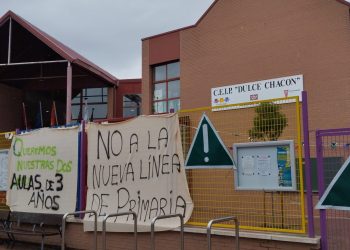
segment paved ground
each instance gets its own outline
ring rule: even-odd
[[[17,242],[14,244],[9,244],[0,241],[0,250],[36,250],[40,250],[40,245],[34,244]],[[45,246],[45,250],[57,250],[61,248],[59,247],[53,247]]]

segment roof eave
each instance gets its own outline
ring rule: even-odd
[[[114,86],[118,86],[117,78],[105,71],[101,70],[97,66],[93,66],[83,61],[78,58],[70,56],[70,55],[60,48],[60,46],[56,44],[56,42],[48,37],[39,32],[36,27],[24,19],[17,15],[11,11],[7,11],[0,19],[0,26],[7,22],[11,18],[17,22],[34,35],[38,39],[48,46],[63,58],[69,62],[74,63],[97,75],[109,83]]]
[[[71,61],[71,63],[76,64],[93,73],[100,77],[110,84],[114,86],[118,86],[118,79],[112,75],[110,74],[108,74],[108,75],[100,71],[94,67],[78,59],[74,59],[76,60]]]

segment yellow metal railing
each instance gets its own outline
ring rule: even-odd
[[[184,154],[186,158],[190,146],[203,113],[207,115],[227,148],[232,152],[234,143],[243,143],[266,140],[249,131],[254,127],[267,125],[268,121],[258,121],[257,112],[257,107],[270,107],[262,104],[267,103],[274,105],[281,114],[280,118],[275,118],[270,108],[262,111],[266,117],[270,117],[275,127],[283,128],[277,140],[293,140],[295,147],[297,186],[297,191],[291,191],[235,190],[234,179],[234,171],[230,169],[190,169],[186,171],[190,191],[194,204],[194,210],[188,225],[205,226],[210,219],[231,215],[237,216],[240,222],[240,229],[296,233],[306,233],[306,228],[302,160],[301,123],[300,101],[298,97],[289,97],[264,101],[245,103],[216,107],[214,112],[213,107],[206,107],[179,111],[179,117]],[[232,224],[221,223],[215,226],[232,228]]]

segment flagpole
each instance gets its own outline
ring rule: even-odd
[[[39,108],[40,114],[41,128],[43,127],[43,121],[42,108],[42,104],[40,100],[39,103]]]
[[[22,102],[23,113],[25,126],[26,130],[28,130],[28,126],[27,121],[26,111],[24,102]]]
[[[94,112],[95,108],[92,108],[91,117],[90,118],[90,122],[93,122],[94,116]]]

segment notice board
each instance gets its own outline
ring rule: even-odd
[[[235,158],[237,166],[235,170],[235,188],[239,190],[258,190],[281,191],[296,191],[296,176],[295,165],[294,142],[291,140],[285,140],[283,141],[253,142],[251,143],[238,143],[233,145]]]

